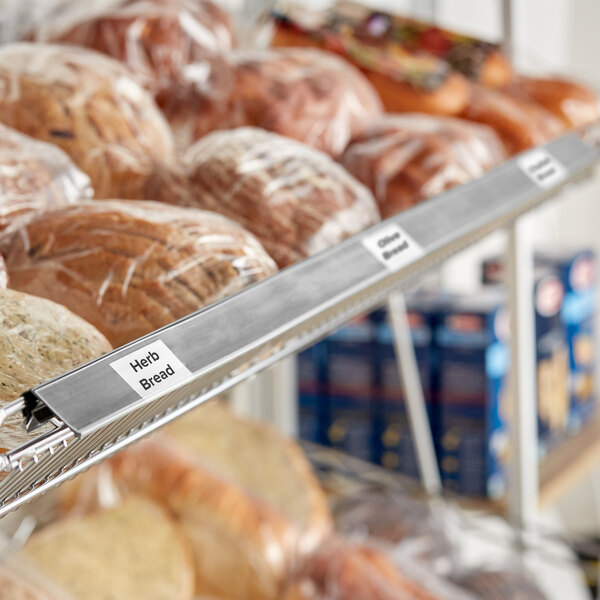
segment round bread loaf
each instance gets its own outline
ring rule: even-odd
[[[371,193],[328,156],[296,141],[256,128],[241,128],[235,130],[216,132],[198,141],[184,156],[183,161],[190,185],[189,201],[203,208],[219,212],[236,220],[256,235],[281,268],[325,249],[379,221],[377,208]]]
[[[50,211],[33,218],[1,242],[12,287],[60,302],[96,326],[117,347],[180,318],[275,272],[276,266],[253,236],[234,223],[218,215],[200,210],[176,207],[156,202],[128,201],[87,201],[78,205]]]
[[[438,597],[419,584],[400,573],[385,555],[369,547],[355,545],[340,539],[334,539],[323,546],[307,560],[297,581],[293,583],[285,596],[285,600],[351,600],[396,600],[400,599],[421,600],[436,600]]]
[[[386,218],[457,185],[479,176],[488,169],[502,162],[506,156],[504,146],[494,131],[484,126],[459,119],[429,116],[420,114],[390,115],[383,116],[371,123],[367,131],[352,141],[341,158],[342,164],[356,177],[371,189],[377,201],[382,217]]]
[[[174,144],[168,125],[150,95],[133,80],[129,71],[117,61],[90,50],[67,46],[21,43],[0,47],[0,121],[34,138],[56,144],[91,178],[96,198],[156,198],[155,188],[162,183],[166,171],[175,164]]]
[[[580,84],[564,79],[550,78],[519,77],[505,89],[507,93],[516,98],[527,101],[528,100],[542,107],[562,121],[563,125],[568,128],[575,128],[588,125],[600,119],[600,104],[598,96],[594,91]]]
[[[468,105],[461,115],[465,119],[475,121],[489,126],[496,131],[502,140],[509,154],[515,154],[534,146],[543,144],[560,135],[565,129],[563,123],[550,112],[533,102],[516,98],[498,90],[488,89],[472,83]]]
[[[12,290],[0,290],[0,404],[4,405],[18,398],[22,393],[43,382],[112,350],[110,344],[94,327],[62,306],[47,300]],[[16,416],[3,423],[0,429],[0,452],[15,448],[30,438],[21,427],[22,417]]]
[[[296,48],[257,51],[238,52],[235,58],[235,83],[228,107],[228,127],[249,125],[263,128],[300,141],[335,156],[341,153],[351,137],[363,130],[365,123],[382,112],[381,102],[376,92],[361,73],[347,62],[331,53],[316,49]],[[200,128],[205,126],[204,120],[196,130],[196,138],[207,132]],[[212,129],[218,128],[219,122],[212,124]]]
[[[125,599],[162,600],[193,600],[194,573],[190,550],[182,533],[162,508],[146,499],[130,498],[115,508],[90,515],[60,520],[32,536],[22,550],[23,555],[31,560],[46,577],[57,584],[77,600]]]
[[[74,165],[67,155],[54,145],[37,141],[10,128],[0,125],[0,230],[4,229],[15,219],[29,213],[74,203],[93,195],[89,178]]]
[[[230,16],[210,0],[123,0],[100,14],[80,21],[65,31],[63,23],[72,21],[62,10],[57,16],[58,23],[51,23],[40,30],[43,37],[51,36],[53,41],[84,46],[111,56],[127,65],[142,85],[151,92],[168,117],[180,116],[181,112],[200,112],[199,103],[220,101],[229,93],[233,75],[232,68],[226,56],[235,44]]]

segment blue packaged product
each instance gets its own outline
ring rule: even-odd
[[[507,377],[509,362],[509,323],[502,294],[497,290],[489,290],[475,297],[457,299],[447,306],[435,331],[435,338],[439,354],[439,371],[440,385],[438,397],[439,457],[442,480],[446,487],[461,494],[494,498],[503,497],[506,486],[506,464],[509,453],[509,436],[507,415],[509,404]]]
[[[564,292],[564,299],[561,306],[560,315],[566,337],[566,345],[568,356],[569,375],[568,379],[569,405],[567,424],[568,432],[576,432],[592,417],[596,406],[594,373],[595,367],[595,343],[594,339],[596,303],[595,253],[589,249],[575,252],[566,250],[541,252],[536,256],[539,263],[553,272],[561,281]]]
[[[301,439],[316,443],[324,443],[326,439],[325,423],[327,410],[326,403],[327,354],[325,341],[320,341],[298,354],[297,367],[299,402],[298,411],[299,434]]]
[[[369,461],[373,460],[373,405],[372,398],[375,381],[376,362],[374,325],[366,316],[353,321],[326,339],[327,355],[327,393],[326,440],[328,444],[356,457]]]

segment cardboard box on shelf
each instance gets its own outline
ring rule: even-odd
[[[446,307],[435,332],[435,340],[439,350],[439,366],[440,388],[438,397],[439,457],[442,480],[447,488],[465,495],[499,498],[503,496],[506,488],[506,466],[510,449],[508,428],[510,403],[508,395],[507,376],[509,364],[509,351],[507,343],[509,335],[509,324],[503,295],[498,290],[488,290],[476,297],[456,299]]]

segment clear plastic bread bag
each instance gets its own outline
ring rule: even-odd
[[[237,129],[212,133],[195,143],[183,157],[183,167],[189,182],[189,203],[220,213],[238,221],[258,238],[281,268],[327,248],[377,222],[379,218],[377,207],[371,193],[342,167],[325,154],[294,140],[256,128],[246,127]]]
[[[299,570],[298,575],[290,582],[284,600],[476,600],[471,596],[446,581],[440,580],[434,573],[420,565],[407,561],[392,561],[387,554],[371,544],[357,544],[341,538],[333,538],[308,558]]]
[[[30,219],[19,228],[0,239],[0,251],[4,256],[13,288],[61,303],[94,325],[117,347],[138,338],[241,289],[249,284],[274,273],[277,267],[255,238],[235,223],[219,215],[197,209],[177,207],[157,202],[96,200],[47,211]]]
[[[34,138],[58,145],[90,178],[97,198],[168,199],[171,191],[167,183],[170,171],[177,169],[174,143],[170,129],[150,94],[136,82],[127,68],[118,62],[95,51],[69,46],[27,43],[0,46],[0,122]]]
[[[221,107],[221,114],[209,121],[200,113],[195,129],[195,138],[200,137],[212,129],[246,126],[260,127],[305,143],[336,157],[343,151],[348,141],[363,130],[367,122],[382,113],[382,105],[376,91],[360,71],[336,55],[319,49],[301,48],[283,48],[263,50],[240,50],[234,54],[235,82],[229,103]]]
[[[151,92],[170,121],[180,130],[196,115],[213,112],[214,106],[224,102],[230,93],[234,75],[228,55],[235,44],[235,35],[230,15],[211,0],[115,0],[82,6],[80,2],[71,2],[52,11],[35,33],[38,40],[82,46],[98,51],[124,63],[144,87]]]
[[[133,496],[144,496],[165,507],[175,519],[191,548],[196,572],[196,597],[251,598],[269,600],[280,600],[288,576],[295,562],[298,534],[293,524],[269,504],[247,492],[239,482],[207,466],[203,461],[166,434],[160,433],[127,449],[63,488],[61,502],[64,511],[71,515],[83,514],[116,505]]]
[[[55,145],[35,140],[11,128],[0,125],[0,230],[4,230],[15,220],[33,212],[41,211],[50,208],[73,204],[92,197],[93,193],[89,177],[77,168],[68,156]]]
[[[348,146],[340,160],[349,171],[371,189],[377,201],[382,216],[387,217],[406,209],[424,200],[477,177],[503,161],[506,157],[504,146],[494,131],[487,127],[460,119],[419,114],[388,114],[372,122],[364,133],[354,138]]]

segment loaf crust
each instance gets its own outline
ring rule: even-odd
[[[351,137],[362,131],[366,123],[382,111],[381,101],[370,84],[356,68],[334,54],[316,49],[289,48],[258,51],[241,51],[235,54],[235,82],[228,109],[228,127],[245,126],[256,126],[303,142],[335,157],[340,154]],[[207,132],[197,127],[196,138]]]
[[[484,126],[459,119],[429,116],[420,114],[385,115],[373,122],[364,134],[355,138],[349,145],[341,159],[342,164],[356,177],[371,189],[377,201],[382,217],[386,218],[450,188],[476,178],[505,159],[506,153],[503,144],[494,131]]]
[[[367,546],[358,546],[342,540],[334,540],[317,551],[306,563],[299,578],[288,590],[285,600],[396,600],[400,599],[421,600],[436,600],[436,596],[398,571],[385,555]]]
[[[0,290],[0,405],[17,399],[21,394],[46,380],[61,374],[81,364],[89,361],[111,350],[110,344],[94,327],[65,308],[53,302],[13,290]],[[22,417],[13,417],[3,423],[0,429],[0,451],[14,448],[31,438],[21,427]]]
[[[569,80],[556,78],[536,78],[523,76],[518,78],[504,90],[511,96],[524,101],[528,100],[542,107],[562,121],[563,125],[567,128],[576,128],[591,124],[600,119],[600,104],[598,96],[593,90],[582,85]]]
[[[146,499],[130,498],[115,508],[90,515],[63,519],[34,534],[24,547],[23,554],[34,562],[43,574],[79,600],[87,600],[141,598],[145,600],[193,600],[194,572],[190,549],[182,533],[162,508]]]
[[[152,499],[167,508],[180,525],[192,548],[196,574],[196,596],[234,600],[275,600],[279,598],[286,577],[292,565],[297,537],[294,527],[282,514],[250,495],[239,486],[223,478],[221,474],[206,467],[190,452],[166,436],[157,436],[129,448],[99,468],[106,470],[118,496],[123,497],[141,494]],[[63,494],[63,508],[75,507],[94,508],[94,486],[103,484],[97,469],[73,481]]]
[[[543,144],[560,135],[565,129],[563,123],[550,112],[532,102],[516,98],[498,90],[489,89],[473,84],[470,87],[470,93],[468,105],[461,115],[464,118],[487,125],[494,129],[503,141],[509,154],[515,154],[534,146]]]
[[[74,165],[67,155],[54,145],[37,141],[10,128],[0,125],[0,230],[5,229],[12,221],[29,213],[74,203],[93,195],[89,178]]]
[[[206,209],[218,212],[238,221],[258,238],[280,267],[284,267],[331,246],[377,222],[379,217],[375,203],[369,191],[326,155],[293,140],[255,128],[242,128],[230,131],[215,132],[194,144],[182,158],[190,186],[189,202]]]
[[[153,202],[129,201],[87,201],[79,205],[49,211],[31,220],[0,242],[0,250],[4,254],[13,288],[42,296],[62,303],[97,327],[117,347],[180,318],[275,272],[276,268],[256,239],[236,224],[216,214]]]
[[[136,83],[127,69],[115,60],[86,49],[67,46],[20,43],[0,47],[0,121],[34,138],[56,144],[91,178],[96,198],[114,198],[155,199],[154,187],[161,174],[175,165],[174,143],[168,126],[151,96]]]
[[[197,461],[233,484],[239,486],[251,496],[276,510],[290,520],[298,532],[298,551],[303,554],[311,552],[332,532],[332,520],[327,499],[300,447],[291,439],[283,435],[269,425],[237,417],[225,406],[216,401],[202,406],[172,423],[166,430],[166,434],[193,455]],[[239,448],[245,448],[241,454]]]
[[[108,10],[84,20],[80,19],[66,30],[61,24],[69,20],[69,15],[60,12],[56,21],[43,29],[37,37],[50,38],[55,42],[84,46],[108,55],[126,64],[142,85],[152,93],[163,110],[170,119],[181,118],[184,111],[188,117],[198,110],[198,103],[220,102],[229,93],[233,80],[233,70],[227,56],[235,43],[231,20],[226,12],[209,0],[125,0]]]

